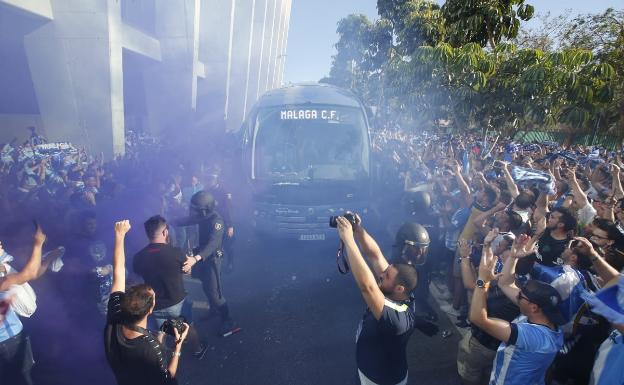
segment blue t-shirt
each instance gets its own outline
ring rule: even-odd
[[[508,343],[502,342],[497,351],[494,361],[489,385],[543,385],[546,371],[563,345],[563,332],[559,330],[553,330],[543,325],[529,323],[526,316],[520,316],[511,323],[512,332]]]
[[[604,341],[599,350],[594,365],[590,381],[590,385],[620,385],[624,384],[624,336],[618,331],[613,331],[609,337]]]
[[[359,325],[356,337],[356,359],[358,369],[369,379],[377,384],[388,385],[400,383],[407,375],[407,368],[406,349],[407,343],[414,329],[414,315],[407,303],[394,302],[386,298],[381,317],[378,321],[368,309]]]
[[[0,342],[3,342],[17,335],[22,331],[23,327],[22,323],[17,315],[10,306],[4,320],[0,324]],[[6,298],[6,292],[0,294],[0,300]]]

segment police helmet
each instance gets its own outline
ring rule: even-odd
[[[426,255],[430,240],[428,232],[422,225],[415,223],[404,223],[399,229],[395,237],[395,250],[400,253],[399,256],[407,262],[416,265],[423,265],[426,261]]]
[[[203,216],[206,216],[215,209],[215,200],[212,194],[207,191],[203,190],[194,194],[191,199],[190,208],[193,211]]]
[[[407,209],[414,212],[428,211],[431,206],[431,197],[428,191],[420,191],[412,189],[406,190],[404,201]]]

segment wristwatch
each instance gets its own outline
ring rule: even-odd
[[[479,278],[478,277],[475,284],[477,288],[486,289],[490,288],[489,287],[489,282],[485,282],[485,281]]]
[[[5,278],[7,274],[6,271],[2,271],[1,273],[0,271],[0,278]]]

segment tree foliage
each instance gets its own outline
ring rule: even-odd
[[[325,81],[352,89],[375,109],[377,119],[385,124],[399,121],[434,127],[443,121],[450,122],[455,129],[474,127],[495,129],[509,133],[536,128],[552,128],[572,133],[580,131],[624,134],[623,62],[624,33],[622,12],[610,10],[598,15],[584,15],[573,18],[565,15],[554,19],[539,17],[554,26],[536,43],[529,36],[536,33],[520,29],[520,22],[533,17],[533,7],[522,0],[447,1],[442,8],[435,2],[423,0],[378,0],[379,21],[373,23],[363,15],[349,15],[338,24],[339,38],[330,75]]]
[[[454,46],[460,46],[467,43],[473,42],[483,46],[489,45],[492,49],[502,40],[516,37],[519,31],[521,22],[531,19],[534,13],[534,7],[528,4],[523,0],[447,0],[443,7],[443,13],[449,32],[449,42]]]

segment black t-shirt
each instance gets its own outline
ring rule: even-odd
[[[516,273],[521,275],[530,273],[534,262],[537,262],[545,266],[553,266],[562,264],[561,259],[561,255],[566,248],[569,241],[569,239],[558,240],[552,237],[550,229],[546,229],[538,241],[538,249],[536,253],[527,257],[520,259],[517,264]]]
[[[380,319],[376,320],[368,308],[360,324],[356,338],[356,357],[358,369],[370,380],[381,385],[397,384],[406,377],[408,368],[406,357],[406,347],[409,339],[414,330],[414,314],[407,303],[399,303],[387,299]]]
[[[182,266],[186,259],[184,253],[179,249],[166,244],[150,244],[134,255],[133,268],[134,272],[142,277],[145,282],[152,287],[156,295],[156,299],[155,310],[163,309],[177,304],[183,300],[186,295],[183,283],[183,279]]]
[[[561,263],[559,262],[561,255],[566,248],[569,240],[568,238],[562,240],[558,240],[552,237],[551,232],[548,228],[540,238],[538,244],[537,262],[546,266],[553,266]]]
[[[120,292],[111,293],[108,305],[107,322],[104,334],[105,353],[108,361],[119,385],[177,385],[177,380],[170,375],[164,359],[162,347],[156,338],[150,335],[142,335],[136,338],[128,339],[123,335],[121,322],[122,318],[121,303],[124,293]]]
[[[486,306],[488,314],[488,317],[502,319],[510,322],[519,316],[520,312],[518,306],[511,301],[502,291],[497,285],[494,284],[489,288]],[[471,328],[472,334],[479,343],[492,350],[497,350],[501,341],[493,337],[476,326],[472,324]]]

